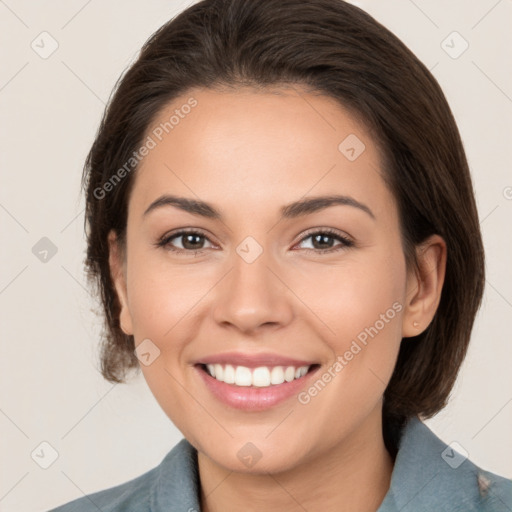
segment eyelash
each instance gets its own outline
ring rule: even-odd
[[[299,243],[301,243],[312,236],[321,234],[328,235],[333,238],[343,243],[334,247],[327,249],[304,249],[305,251],[320,254],[324,254],[334,252],[354,246],[354,242],[336,231],[330,228],[326,228],[308,232],[304,237],[300,239]],[[175,248],[170,244],[171,240],[187,234],[199,235],[212,243],[204,233],[195,229],[191,229],[189,230],[181,230],[175,233],[169,235],[165,235],[155,244],[157,247],[164,248],[175,253],[193,253],[194,256],[208,249],[191,250]]]

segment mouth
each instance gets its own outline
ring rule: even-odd
[[[305,388],[320,368],[320,364],[306,364],[302,361],[296,364],[267,366],[260,363],[256,366],[246,366],[219,362],[213,363],[196,363],[194,367],[209,397],[231,408],[247,412],[259,412],[266,411],[276,406],[298,398],[298,394]]]
[[[223,364],[218,363],[214,364],[208,364],[200,363],[195,365],[202,371],[217,381],[237,387],[270,388],[301,379],[318,368],[319,364],[275,366],[259,366],[253,368],[241,365]]]

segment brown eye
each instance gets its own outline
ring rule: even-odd
[[[306,248],[307,251],[311,251],[323,253],[337,251],[354,245],[354,243],[346,237],[332,230],[321,230],[313,232],[302,238],[300,243],[302,243],[306,240],[311,239],[311,248]],[[341,242],[335,245],[336,241]]]
[[[178,237],[182,239],[182,245],[184,249],[194,250],[201,249],[204,242],[204,237],[201,235],[191,233],[187,233]]]
[[[157,243],[157,246],[166,248],[171,251],[180,252],[199,252],[205,249],[204,245],[205,241],[210,241],[203,233],[196,231],[180,231],[164,237]]]

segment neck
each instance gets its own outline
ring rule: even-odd
[[[277,473],[254,474],[233,472],[219,465],[202,453],[198,451],[198,462],[201,485],[201,511],[206,512],[219,512],[227,510],[243,510],[248,512],[264,510],[270,512],[286,510],[290,511],[319,510],[326,512],[346,512],[356,510],[360,512],[376,512],[388,491],[393,467],[393,460],[385,447],[382,431],[381,415],[379,410],[378,418],[367,422],[357,428],[353,434],[319,455],[288,470]]]

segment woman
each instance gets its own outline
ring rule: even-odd
[[[87,264],[92,282],[99,286],[106,319],[101,372],[110,382],[123,382],[129,369],[140,368],[156,400],[185,437],[156,468],[131,481],[54,509],[60,511],[113,510],[191,511],[258,510],[435,511],[512,509],[512,482],[480,468],[438,438],[421,422],[444,408],[466,351],[484,287],[484,255],[470,175],[457,127],[441,89],[424,65],[393,35],[362,10],[338,0],[205,0],[192,6],[158,30],[143,47],[139,58],[118,84],[85,165]]]

